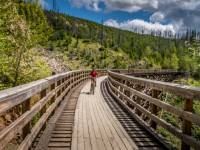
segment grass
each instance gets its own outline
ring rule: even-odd
[[[157,132],[167,139],[167,140],[171,145],[173,148],[176,148],[180,149],[181,147],[181,141],[175,136],[169,132],[165,129],[160,126],[157,127]]]

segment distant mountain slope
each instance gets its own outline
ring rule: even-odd
[[[101,60],[106,59],[110,62],[110,66],[106,65],[102,65],[99,61],[100,59],[96,59],[92,56],[86,64],[88,64],[88,67],[92,65],[103,68],[106,67],[130,67],[128,66],[143,68],[168,68],[173,69],[188,70],[189,66],[188,66],[184,56],[187,56],[186,49],[185,45],[183,40],[167,39],[166,38],[149,35],[143,35],[110,27],[104,26],[100,24],[86,20],[63,14],[56,13],[52,11],[44,11],[39,7],[35,4],[25,3],[20,4],[21,13],[30,24],[32,29],[37,34],[36,38],[46,49],[63,51],[66,48],[65,52],[70,53],[69,55],[73,55],[73,53],[80,53],[79,49],[83,48],[79,46],[79,42],[82,41],[82,45],[88,45],[88,43],[99,43],[100,45],[99,49],[100,53],[106,53],[109,51],[122,52],[128,56],[128,63],[115,65],[112,64],[117,64],[116,61],[109,61],[109,59],[114,60],[112,54],[109,54],[105,59],[102,54]],[[88,56],[80,55],[80,59],[83,59]],[[123,59],[117,58],[118,61],[123,62]],[[73,39],[77,41],[73,45],[72,43]],[[86,50],[88,46],[84,46]],[[98,46],[94,48],[95,50]],[[77,50],[78,46],[80,48]]]
[[[85,39],[82,41],[87,41],[101,44],[101,50],[106,52],[108,49],[112,51],[118,52],[122,52],[129,57],[129,61],[120,67],[149,68],[175,69],[189,71],[193,74],[199,76],[200,65],[199,46],[199,42],[195,40],[195,32],[188,33],[185,39],[181,39],[165,38],[157,36],[149,35],[144,35],[131,32],[110,27],[104,26],[100,24],[87,20],[63,14],[56,13],[52,11],[45,11],[48,21],[51,26],[54,30],[53,37],[59,38],[60,36],[62,40],[63,33],[67,35],[67,37],[71,37],[79,41],[79,39]],[[111,60],[113,57],[112,55],[108,55],[108,60],[111,56]],[[187,43],[186,39],[189,40]],[[70,48],[73,50],[73,47]],[[121,60],[117,59],[121,62]],[[112,67],[112,65],[108,67]]]
[[[70,36],[75,38],[86,39],[90,40],[90,41],[99,43],[105,48],[109,48],[115,51],[121,50],[128,54],[132,61],[132,65],[136,64],[140,61],[144,62],[145,67],[164,68],[169,68],[178,69],[182,67],[179,64],[179,53],[183,53],[185,48],[184,45],[184,41],[178,40],[167,39],[150,35],[143,35],[110,27],[104,26],[100,24],[86,20],[62,14],[59,14],[52,11],[45,11],[49,23],[56,32],[54,34],[55,36],[59,34],[58,32],[66,33]],[[165,60],[171,57],[171,60]],[[173,64],[169,62],[175,62]]]

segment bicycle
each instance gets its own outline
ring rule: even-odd
[[[96,79],[93,77],[91,77],[91,82],[90,93],[94,95],[94,93],[96,85]]]

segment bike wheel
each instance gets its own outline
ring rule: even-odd
[[[90,92],[92,94],[94,94],[94,83],[93,82],[91,83]]]

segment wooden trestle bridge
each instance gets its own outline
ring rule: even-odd
[[[195,88],[170,82],[178,77],[187,75],[186,73],[169,70],[98,70],[99,76],[97,80],[97,86],[94,95],[89,94],[90,89],[89,70],[79,70],[60,74],[37,81],[24,85],[5,90],[0,92],[0,116],[5,120],[5,126],[0,129],[0,149],[8,149],[9,145],[12,144],[12,149],[25,150],[31,149],[40,150],[66,150],[70,149],[75,150],[110,150],[114,149],[118,150],[147,149],[175,149],[158,132],[158,128],[163,128],[181,140],[181,150],[200,149],[200,143],[192,134],[193,125],[200,126],[200,116],[193,111],[193,102],[200,100],[200,88]],[[180,97],[184,105],[182,108],[171,105],[166,102],[161,98],[167,94],[173,95],[172,97]],[[162,118],[162,112],[167,112],[175,116],[180,120],[181,126],[177,127]]]

